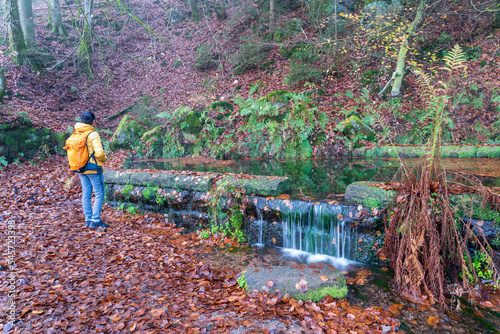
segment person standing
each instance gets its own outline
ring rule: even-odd
[[[82,204],[85,217],[86,226],[92,229],[102,227],[106,228],[110,226],[102,222],[101,217],[101,212],[104,199],[104,195],[105,187],[102,167],[107,158],[104,152],[99,134],[94,129],[93,124],[95,117],[94,113],[85,110],[80,117],[82,122],[77,122],[74,127],[75,133],[86,133],[87,138],[86,141],[89,159],[86,164],[82,169],[77,171],[82,185]],[[93,192],[95,196],[94,202],[92,207],[91,200]]]

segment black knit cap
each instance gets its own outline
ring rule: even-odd
[[[89,125],[93,125],[92,124],[95,119],[95,116],[93,112],[87,111],[86,111],[82,113],[80,117],[81,118],[81,122]]]

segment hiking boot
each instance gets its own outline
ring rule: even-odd
[[[98,222],[91,222],[89,226],[88,227],[92,229],[95,229],[100,227],[104,228],[108,228],[109,226],[110,225],[103,223],[105,222],[100,221]]]
[[[92,222],[90,221],[85,221],[85,224],[87,228],[91,225]]]

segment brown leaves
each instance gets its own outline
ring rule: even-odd
[[[371,275],[371,271],[370,270],[366,268],[359,269],[356,273],[355,277],[349,277],[345,280],[347,284],[364,285],[368,276]]]
[[[308,291],[307,283],[308,282],[303,279],[302,279],[299,281],[300,282],[295,284],[296,289],[299,290],[303,293],[307,291]]]

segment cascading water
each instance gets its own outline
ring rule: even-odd
[[[257,243],[254,244],[254,246],[262,247],[264,246],[263,239],[263,227],[264,221],[262,216],[262,212],[261,210],[257,208],[256,210],[257,212],[257,220],[255,221],[255,225],[256,223],[258,227],[258,239]]]
[[[351,238],[355,236],[350,224],[344,217],[352,216],[352,208],[339,205],[331,205],[315,202],[303,207],[299,210],[286,213],[282,219],[283,235],[283,245],[285,249],[295,250],[315,255],[325,255],[343,259],[350,259],[352,245]]]

